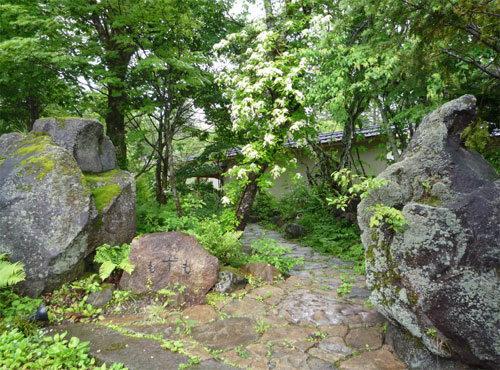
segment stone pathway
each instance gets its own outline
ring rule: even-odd
[[[156,315],[140,314],[105,319],[101,324],[80,324],[58,329],[67,331],[85,341],[90,341],[91,353],[100,362],[121,362],[131,369],[178,369],[191,362],[191,369],[231,369],[236,368],[262,370],[331,370],[335,369],[352,370],[402,370],[406,367],[398,358],[391,347],[384,343],[384,318],[366,303],[369,293],[364,286],[364,276],[354,275],[347,262],[321,254],[286,240],[277,232],[265,231],[265,236],[292,250],[291,255],[304,258],[305,264],[294,269],[288,279],[269,283],[250,286],[229,296],[220,295],[208,304],[190,307],[181,312],[177,311],[165,312]],[[243,243],[249,245],[255,240],[262,237],[264,230],[257,225],[251,223],[243,235]],[[354,284],[348,293],[340,295],[337,291],[346,281]],[[199,359],[199,364],[192,360],[195,356]]]

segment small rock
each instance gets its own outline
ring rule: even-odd
[[[261,279],[263,281],[273,281],[275,278],[280,276],[280,271],[275,267],[269,264],[262,262],[252,262],[245,265],[243,272],[248,273],[252,275],[257,279]]]
[[[292,223],[291,223],[286,226],[285,231],[287,234],[293,238],[298,238],[306,234],[306,228],[298,224]]]
[[[270,222],[275,225],[279,227],[282,227],[284,224],[284,222],[281,216],[277,215],[278,216],[273,216]]]
[[[227,267],[223,267],[219,272],[218,276],[218,280],[213,289],[216,293],[231,293],[245,286],[248,280],[244,274],[233,268]]]
[[[87,304],[91,304],[95,308],[102,308],[112,299],[113,293],[115,289],[115,285],[106,283],[101,285],[101,290],[99,291],[93,292],[89,294],[87,300]]]

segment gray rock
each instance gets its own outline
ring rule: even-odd
[[[7,253],[11,262],[20,261],[25,264],[26,280],[19,285],[22,292],[31,296],[36,296],[47,290],[57,288],[65,282],[76,278],[83,272],[85,259],[100,243],[120,244],[131,241],[135,233],[135,190],[134,179],[130,174],[114,170],[112,177],[107,173],[99,175],[104,181],[92,184],[91,178],[83,174],[72,155],[65,149],[55,144],[50,136],[33,132],[27,136],[19,134],[11,134],[0,136],[0,253]]]
[[[441,357],[457,359],[469,365],[490,368],[500,368],[500,282],[498,278],[500,267],[500,181],[495,171],[479,154],[466,150],[462,145],[460,134],[474,117],[476,99],[469,94],[444,105],[427,116],[417,130],[402,160],[386,169],[377,177],[389,180],[387,185],[371,192],[358,206],[358,220],[366,253],[367,286],[372,290],[370,301],[386,318],[398,323],[424,344],[428,351]],[[395,232],[383,222],[376,228],[369,228],[372,207],[379,203],[400,209],[408,223],[404,231]]]
[[[128,172],[119,170],[114,170],[103,173],[97,174],[89,174],[85,175],[86,183],[92,192],[95,205],[99,213],[97,220],[97,227],[90,237],[90,245],[97,247],[103,244],[116,245],[120,245],[131,242],[136,234],[136,193],[134,175]]]
[[[298,238],[306,234],[306,228],[298,224],[292,223],[291,223],[286,225],[285,231],[287,234],[293,238]]]
[[[244,274],[232,268],[224,267],[219,271],[218,280],[213,289],[216,293],[230,293],[240,288],[243,288],[248,281],[248,280]]]
[[[103,127],[99,121],[90,119],[70,118],[49,118],[35,121],[33,128],[33,132],[42,132],[50,135],[56,144],[69,150],[73,155],[82,171],[87,172],[105,172],[116,168],[116,158],[115,149],[109,138],[104,135]]]
[[[83,258],[89,253],[88,242],[92,225],[98,214],[92,205],[92,194],[84,184],[84,178],[73,157],[64,149],[54,144],[50,137],[43,135],[34,135],[9,134],[0,137],[0,232],[0,253],[6,252],[11,262],[20,261],[25,262],[26,280],[20,284],[22,291],[31,296],[37,296],[44,290],[56,287],[64,281],[75,277],[83,271]]]
[[[156,291],[166,288],[174,289],[174,285],[185,286],[183,294],[188,302],[201,302],[206,294],[217,282],[219,267],[218,259],[207,252],[198,242],[194,236],[178,232],[146,234],[133,240],[131,247],[129,258],[135,268],[132,274],[124,273],[120,282],[120,287],[125,290],[130,290],[138,292]]]
[[[470,367],[456,360],[442,358],[432,353],[416,339],[411,336],[406,330],[401,328],[397,325],[390,324],[387,326],[386,339],[386,343],[392,346],[399,355],[401,360],[405,362],[409,370],[431,369],[436,370],[474,370],[479,369]]]
[[[112,284],[101,284],[101,290],[95,292],[89,293],[86,303],[91,305],[95,308],[102,308],[112,299],[115,286]]]

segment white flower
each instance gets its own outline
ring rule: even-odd
[[[260,42],[264,42],[265,41],[272,35],[272,31],[263,31],[257,36],[257,40]]]
[[[303,102],[304,98],[304,96],[302,92],[298,90],[295,90],[294,93],[297,100],[297,101],[302,102]]]
[[[270,146],[274,145],[274,141],[273,140],[275,139],[275,135],[274,135],[270,133],[266,133],[264,137],[263,147],[267,146],[265,145],[270,145]]]
[[[281,175],[287,169],[283,168],[282,168],[277,165],[274,166],[274,167],[270,172],[274,179],[275,179]]]
[[[229,46],[229,41],[224,39],[223,39],[218,43],[216,43],[213,47],[214,50],[216,51],[225,48],[228,44]]]
[[[231,199],[229,197],[225,196],[223,196],[221,200],[222,204],[227,205],[231,204]]]
[[[259,157],[259,153],[250,145],[252,144],[246,144],[242,149],[242,154],[246,157],[250,159],[255,159]]]
[[[296,173],[295,176],[296,180],[298,180],[302,179],[302,177],[301,173]]]
[[[239,179],[244,179],[242,178],[246,177],[246,172],[248,172],[244,169],[240,169],[238,172],[237,177]]]

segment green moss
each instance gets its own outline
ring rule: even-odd
[[[426,196],[417,201],[419,202],[417,203],[433,206],[438,206],[441,204],[441,200],[438,198],[434,196]]]
[[[24,167],[22,174],[26,174],[33,175],[37,172],[37,179],[42,180],[50,172],[54,169],[55,165],[54,161],[49,157],[45,151],[48,145],[52,144],[52,141],[50,137],[45,135],[41,135],[37,133],[32,133],[20,142],[20,148],[16,151],[15,155],[26,157],[17,165]]]
[[[382,254],[385,258],[386,269],[382,271],[372,271],[376,282],[372,290],[377,290],[382,296],[383,294],[381,288],[387,288],[393,286],[396,288],[396,295],[399,293],[400,289],[396,287],[396,282],[402,279],[401,275],[397,271],[398,267],[394,262],[390,250],[390,245],[384,242],[384,240],[377,237],[377,233],[375,230],[372,234],[372,240],[376,242],[376,243],[369,246],[366,252],[366,260],[373,265],[375,264],[375,249],[379,248],[383,250]],[[383,304],[390,307],[394,302],[394,297],[387,297],[383,296]],[[382,256],[378,258],[383,258]]]
[[[109,205],[113,198],[119,195],[121,191],[121,187],[115,183],[111,183],[91,190],[94,197],[96,207],[99,212],[104,208]]]
[[[42,180],[46,175],[54,169],[55,165],[54,161],[46,156],[40,156],[38,157],[32,156],[20,162],[21,166],[26,166],[31,165],[31,168],[38,173],[37,178],[38,180]]]
[[[86,181],[94,183],[105,182],[106,182],[112,179],[117,176],[121,175],[119,174],[117,169],[115,169],[110,171],[99,173],[86,173],[84,174]]]
[[[20,144],[20,148],[16,151],[15,155],[26,156],[33,154],[42,154],[48,145],[52,143],[52,141],[50,137],[46,135],[39,135],[32,133],[23,140],[22,140]]]
[[[121,177],[121,173],[117,169],[101,173],[84,173],[84,185],[91,191],[94,196],[96,206],[99,211],[108,206],[114,197],[120,194],[121,188],[117,183],[112,181],[117,177]]]

